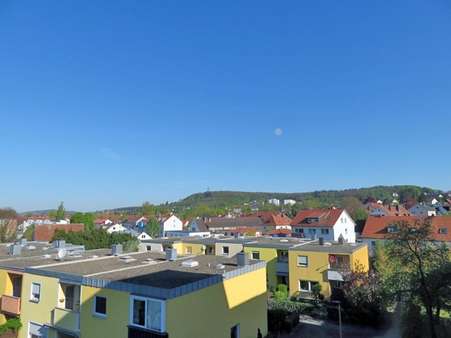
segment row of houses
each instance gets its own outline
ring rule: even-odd
[[[83,247],[57,242],[52,245],[42,242],[22,242],[10,245],[0,245],[0,316],[8,318],[19,317],[23,325],[18,332],[18,338],[34,338],[38,337],[59,338],[85,337],[92,338],[153,338],[160,337],[183,338],[187,337],[250,338],[267,334],[267,304],[266,263],[261,260],[244,259],[243,255],[234,257],[211,255],[177,255],[177,251],[160,252],[148,251],[142,245],[139,252],[122,253],[120,245],[109,249],[85,251]]]
[[[206,238],[158,238],[142,242],[148,251],[160,253],[173,249],[180,255],[201,255],[227,257],[233,257],[244,252],[248,260],[264,260],[267,265],[267,284],[270,289],[275,289],[278,284],[286,284],[290,295],[306,298],[312,297],[313,285],[321,285],[321,292],[325,298],[330,297],[336,288],[340,288],[345,279],[345,274],[358,269],[364,272],[369,270],[368,246],[364,243],[348,243],[341,241],[329,241],[321,237],[313,240],[304,238],[249,237],[236,238],[236,237],[221,236]]]

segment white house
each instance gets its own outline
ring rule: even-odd
[[[269,199],[268,202],[270,204],[272,204],[276,206],[280,206],[280,200],[275,198],[271,198],[273,199]]]
[[[138,240],[142,241],[147,240],[153,239],[152,238],[152,237],[146,233],[144,232],[142,232],[137,236]]]
[[[128,229],[121,224],[117,223],[118,224],[114,224],[109,227],[108,227],[106,231],[110,234],[113,233],[124,232],[128,231],[126,230]]]
[[[355,243],[356,239],[355,228],[355,223],[351,217],[345,209],[339,209],[334,208],[330,209],[321,209],[303,210],[298,213],[291,223],[293,236],[298,237],[302,237],[314,239],[322,238],[327,241],[337,241],[341,238],[346,242],[351,243]]]
[[[292,199],[286,199],[283,201],[284,205],[288,205],[292,206],[296,204],[296,201]]]
[[[165,236],[166,232],[171,231],[182,231],[183,229],[183,223],[177,216],[173,215],[172,215],[167,218],[162,220],[160,223],[160,229],[162,233],[163,236]]]

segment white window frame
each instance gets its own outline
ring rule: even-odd
[[[165,301],[158,299],[132,295],[130,296],[129,317],[129,324],[134,327],[142,328],[153,331],[164,332],[166,331],[166,305]],[[148,307],[148,301],[151,301],[160,303],[161,314],[160,317],[160,328],[159,330],[152,328],[148,327],[148,313],[147,315]],[[145,301],[145,304],[144,326],[137,324],[133,322],[133,306],[135,300],[141,301]]]
[[[222,255],[224,256],[228,256],[230,253],[230,246],[222,246]],[[224,250],[224,249],[227,248],[228,252],[226,254]]]
[[[103,296],[97,295],[94,297],[93,308],[93,312],[92,310],[93,315],[99,317],[106,318],[108,313],[107,309],[108,307],[108,300],[106,296]],[[96,308],[97,300],[98,297],[106,299],[105,300],[105,311],[107,312],[103,313],[105,314],[96,312]]]
[[[299,279],[298,284],[299,291],[304,292],[312,292],[312,283],[318,283],[318,284],[320,283],[316,281],[304,280],[300,280]],[[308,289],[302,289],[301,286],[301,282],[307,282],[308,284],[308,288],[310,289],[306,290]]]
[[[297,258],[297,266],[300,267],[308,267],[309,260],[308,256],[304,255],[298,255]],[[306,258],[306,264],[302,264],[299,262],[299,258],[300,258],[302,257]]]
[[[38,303],[40,302],[42,290],[41,283],[33,282],[31,283],[30,294],[30,301],[34,303]],[[39,286],[39,298],[37,299],[34,298],[33,293],[33,286],[35,285]]]

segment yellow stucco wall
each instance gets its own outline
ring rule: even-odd
[[[248,246],[244,247],[244,252],[249,254],[249,257],[252,258],[251,256],[252,252],[260,252],[260,260],[263,260],[267,262],[267,282],[269,288],[275,288],[277,285],[276,262],[277,264],[277,249],[273,248],[248,247],[247,247]]]
[[[230,328],[240,323],[240,338],[255,338],[257,334],[257,328],[261,329],[263,336],[267,334],[267,308],[266,279],[266,269],[262,268],[256,271],[227,280],[223,284],[219,284],[167,301],[167,331],[171,338],[230,338]]]
[[[112,338],[122,338],[128,336],[127,326],[129,321],[129,293],[117,291],[109,289],[100,289],[86,286],[82,286],[81,295],[81,304],[82,304],[80,317],[81,327],[81,337]],[[107,314],[105,318],[93,315],[94,303],[94,298],[96,295],[106,297],[107,299]]]
[[[216,243],[215,244],[215,254],[218,256],[223,256],[223,248],[224,246],[229,247],[229,254],[226,256],[228,257],[232,257],[234,256],[243,250],[243,246],[242,244],[234,243],[218,242]]]
[[[180,255],[201,255],[205,254],[205,246],[201,244],[185,242],[181,242],[179,243],[175,243],[173,244],[173,248],[177,250],[177,254]],[[191,249],[191,253],[188,252],[190,247]]]
[[[23,326],[19,332],[18,338],[27,338],[29,321],[39,324],[49,324],[51,320],[51,311],[57,306],[58,290],[59,281],[55,278],[33,275],[27,273],[23,275],[22,288],[21,319]],[[32,282],[40,283],[41,287],[41,294],[39,303],[30,302],[31,286]],[[49,338],[54,337],[54,332],[49,331]]]
[[[321,293],[326,297],[330,297],[331,293],[330,283],[327,278],[327,272],[329,265],[329,254],[345,255],[349,257],[350,264],[352,270],[355,270],[356,264],[361,264],[366,272],[369,268],[368,247],[364,246],[355,251],[351,254],[345,254],[332,252],[317,252],[298,250],[289,250],[289,289],[291,296],[299,290],[299,280],[313,281],[318,282],[321,286]],[[303,267],[297,266],[297,256],[308,256],[308,267]]]
[[[10,278],[7,270],[0,269],[0,297],[5,294],[6,295],[12,295],[13,288],[11,279]]]

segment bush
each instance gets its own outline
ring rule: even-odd
[[[8,321],[4,324],[0,326],[0,335],[5,333],[9,331],[17,332],[22,326],[22,323],[21,323],[19,318],[13,318],[8,320],[6,320]]]
[[[402,331],[402,338],[421,338],[422,334],[423,326],[421,312],[421,307],[413,303],[409,303],[411,304],[406,304],[406,309],[402,316],[402,325],[401,323]]]
[[[124,250],[127,251],[127,247],[132,252],[131,248],[136,247],[135,252],[138,246],[137,239],[130,235],[131,234],[117,233],[110,234],[105,231],[106,230],[98,229],[79,232],[67,232],[59,230],[55,232],[53,240],[64,240],[68,243],[79,245],[84,245],[87,250],[97,249],[104,248],[110,248],[114,244],[124,244]]]

